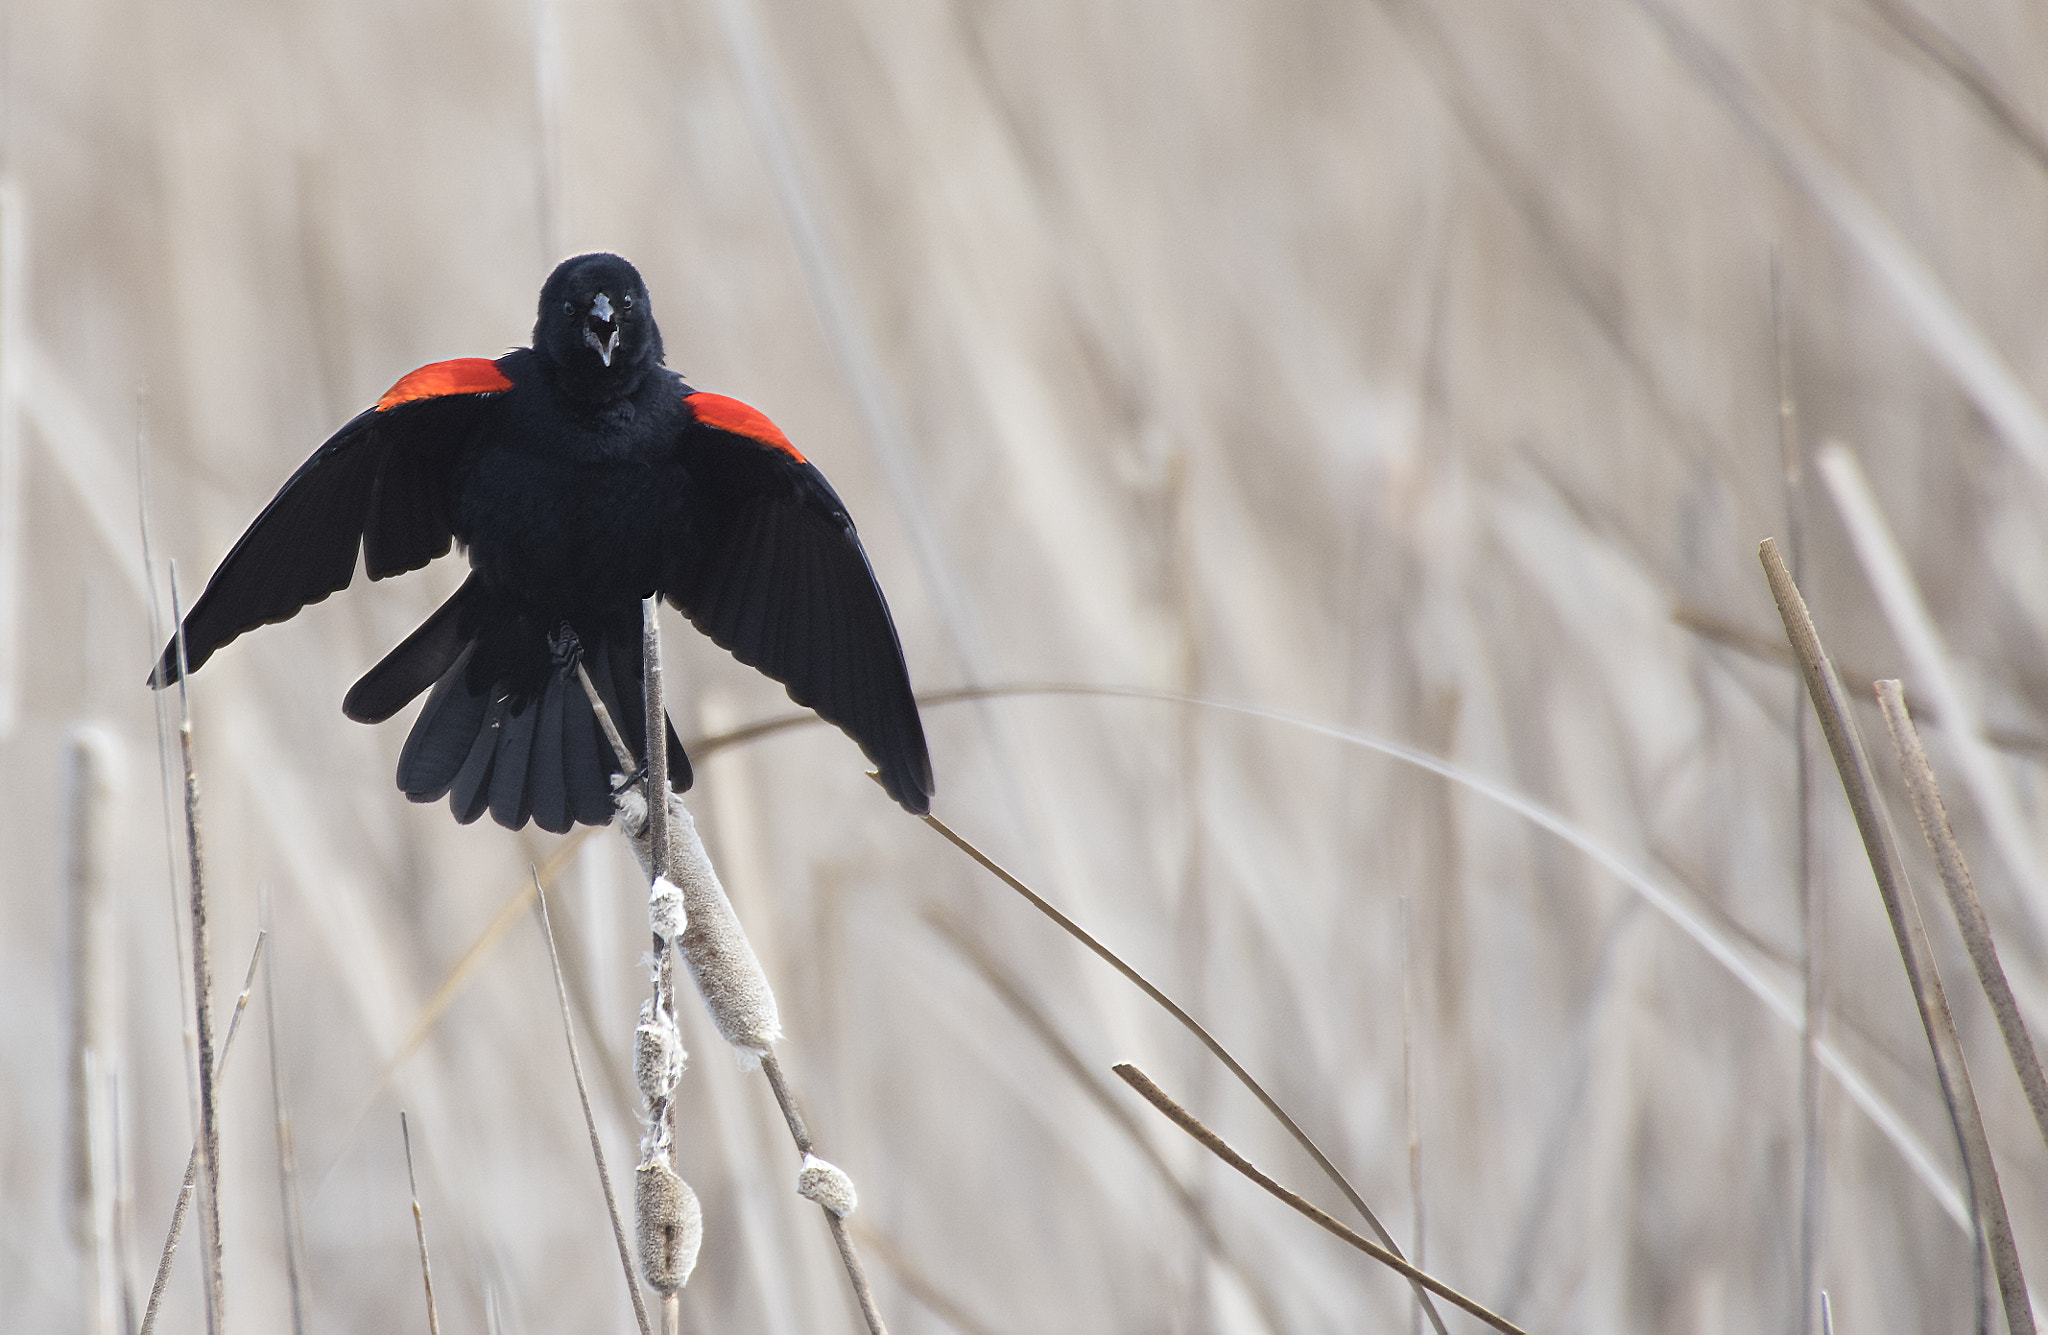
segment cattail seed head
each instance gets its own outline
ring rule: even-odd
[[[662,1156],[641,1164],[636,1171],[636,1217],[641,1268],[647,1284],[664,1295],[672,1295],[687,1283],[696,1263],[702,1239],[702,1210],[695,1193]]]
[[[679,797],[670,794],[668,879],[680,890],[687,917],[676,940],[720,1035],[736,1048],[743,1066],[755,1064],[783,1036],[774,995],[697,834],[693,819]],[[653,876],[644,797],[631,789],[615,798],[615,809],[646,875]]]
[[[857,1207],[857,1194],[851,1178],[840,1168],[811,1154],[806,1154],[799,1175],[797,1187],[798,1194],[818,1204],[836,1217],[843,1219],[851,1215]]]
[[[687,1053],[681,1041],[672,1015],[656,1006],[652,998],[643,1003],[635,1033],[634,1071],[637,1085],[643,1097],[651,1104],[668,1099],[675,1089],[687,1059]]]

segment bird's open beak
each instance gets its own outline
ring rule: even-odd
[[[609,367],[620,343],[621,331],[608,295],[600,291],[592,303],[584,334],[585,343],[597,352],[604,366]]]

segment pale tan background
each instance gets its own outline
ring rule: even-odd
[[[522,344],[546,268],[577,249],[616,248],[647,275],[674,367],[768,411],[833,480],[858,518],[920,687],[1055,681],[1142,686],[1269,708],[1418,745],[1544,803],[1676,892],[1790,997],[1800,990],[1791,674],[1740,637],[1778,638],[1753,548],[1785,526],[1769,269],[1778,247],[1802,450],[1836,437],[1857,451],[2002,752],[2002,779],[2038,831],[2048,704],[2048,486],[1952,371],[1972,332],[2025,390],[2048,394],[2048,174],[2023,122],[2048,115],[2048,17],[2019,0],[1920,0],[2022,118],[2004,121],[1866,0],[1273,0],[1233,3],[970,0],[10,2],[0,12],[0,162],[20,231],[0,512],[0,1016],[0,1330],[88,1330],[91,1285],[68,1202],[67,730],[91,720],[117,763],[103,852],[113,931],[99,1073],[115,1072],[126,1283],[145,1289],[190,1137],[135,478],[143,428],[156,558],[176,558],[188,599],[248,519],[324,434],[417,363]],[[1039,696],[929,710],[940,813],[1097,929],[1207,1020],[1412,1237],[1402,1030],[1408,1016],[1431,1268],[1541,1331],[1797,1331],[1802,1144],[1798,1034],[1608,871],[1495,803],[1409,767],[1282,723],[1130,700]],[[691,800],[782,997],[789,1065],[826,1151],[857,1178],[880,1300],[898,1332],[1406,1330],[1402,1287],[1194,1152],[1118,1086],[1116,1096],[1214,1215],[1223,1245],[1205,1250],[1155,1170],[933,915],[981,940],[1094,1073],[1133,1057],[1271,1170],[1336,1209],[1335,1193],[1186,1037],[866,781],[850,744],[815,727],[706,760]],[[449,970],[557,841],[406,804],[389,779],[408,719],[370,730],[340,717],[345,687],[459,580],[458,562],[334,599],[230,648],[193,683],[223,1004],[271,895],[279,1056],[303,1174],[311,1330],[424,1330],[396,1111],[412,1114],[445,1331],[624,1330],[630,1322],[570,1083],[540,934],[520,915],[391,1085],[377,1077]],[[680,1167],[704,1197],[708,1234],[685,1320],[700,1331],[852,1330],[843,1282],[759,1078],[740,1076],[691,1004]],[[1827,1082],[1821,1264],[1839,1331],[1956,1331],[1973,1323],[1969,1240],[1863,1111]],[[1831,1034],[1953,1182],[1960,1172],[1895,953],[1831,775],[1814,798]],[[289,1329],[265,1041],[247,1029],[225,1086],[226,1243],[232,1329]],[[631,859],[607,831],[562,874],[556,902],[614,1053],[643,990]],[[1921,882],[2028,1261],[2048,1281],[2048,1163],[1926,877]],[[1808,493],[1809,596],[1857,691],[1906,664],[1819,486]],[[686,736],[786,710],[782,694],[671,619],[669,702]],[[1938,731],[1934,755],[2028,1004],[2048,964],[2016,877],[1995,855]],[[597,1082],[612,1163],[630,1164],[635,1127]],[[188,1245],[163,1328],[200,1328]]]

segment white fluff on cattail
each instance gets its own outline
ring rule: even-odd
[[[664,1154],[642,1163],[636,1170],[635,1202],[639,1255],[643,1275],[648,1285],[666,1296],[686,1285],[697,1261],[702,1239],[702,1210],[695,1192],[675,1173]]]
[[[857,1207],[857,1194],[852,1180],[843,1170],[813,1154],[806,1154],[800,1171],[797,1186],[798,1194],[818,1204],[841,1220],[851,1215]]]
[[[698,836],[693,819],[678,796],[670,794],[668,879],[680,889],[688,920],[676,942],[721,1036],[734,1046],[743,1066],[754,1066],[782,1035],[775,998]],[[638,791],[628,791],[615,799],[621,822],[646,875],[653,876],[645,799]]]
[[[634,1071],[637,1085],[643,1097],[651,1104],[668,1099],[675,1089],[687,1059],[687,1053],[680,1039],[673,1016],[657,1007],[651,998],[642,1004],[639,1021],[635,1033]]]
[[[687,915],[684,897],[679,887],[665,877],[656,877],[650,889],[649,906],[649,922],[651,931],[665,941],[672,942],[687,928]]]

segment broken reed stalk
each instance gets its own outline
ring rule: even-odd
[[[955,914],[935,906],[925,909],[923,920],[958,949],[975,971],[1026,1028],[1035,1034],[1070,1078],[1118,1127],[1157,1176],[1215,1262],[1230,1269],[1245,1290],[1266,1329],[1279,1332],[1288,1326],[1263,1271],[1240,1263],[1217,1228],[1210,1206],[1195,1194],[1169,1164],[1128,1105],[1073,1046],[1016,975]],[[902,1264],[884,1257],[901,1278]],[[906,1285],[923,1300],[915,1284]]]
[[[1425,1288],[1506,1335],[1527,1335],[1521,1328],[1386,1249],[1376,1245],[1340,1221],[1258,1169],[1164,1091],[1132,1063],[1119,1063],[1111,1069],[1153,1106],[1215,1156],[1318,1225],[1409,1280],[1411,1284]]]
[[[199,1147],[201,1229],[206,1251],[205,1289],[208,1335],[218,1335],[224,1328],[224,1273],[219,1216],[219,1148],[211,1008],[211,960],[200,829],[199,798],[187,680],[187,654],[176,563],[172,560],[169,571],[179,667],[179,744],[182,767],[189,882],[189,918],[192,941],[193,1001],[195,1013],[200,1112]]]
[[[921,819],[1128,980],[1190,1032],[1244,1085],[1336,1186],[1375,1232],[1385,1250],[1405,1266],[1409,1264],[1387,1229],[1329,1157],[1233,1055],[1188,1012],[1119,955],[936,816],[928,814]],[[1418,1280],[1416,1296],[1437,1335],[1448,1335],[1441,1317]]]
[[[536,870],[533,876],[540,916],[549,952],[572,1070],[600,1183],[636,1321],[641,1335],[652,1335],[645,1303],[635,1275],[621,1215],[588,1095],[573,1027],[566,986],[545,893]]]
[[[422,1207],[419,1199],[409,1132],[409,1123],[405,1112],[401,1109],[400,1118],[411,1200],[411,1209],[416,1232],[427,1311],[429,1335],[440,1335]]]
[[[200,1136],[196,1135],[184,1174],[140,1329],[140,1335],[151,1335],[170,1276],[190,1204],[199,1180],[202,1146]],[[259,931],[242,988],[231,1013],[215,1073],[216,1082],[224,1070],[251,993],[267,939],[267,931]]]
[[[1863,841],[1921,1019],[1949,1115],[1959,1141],[1975,1213],[1992,1258],[2011,1335],[2034,1335],[2034,1324],[2013,1233],[1959,1038],[1934,966],[1919,911],[1897,862],[1894,839],[1877,797],[1871,765],[1848,712],[1847,696],[1822,648],[1804,602],[1772,539],[1760,544],[1759,555]]]
[[[1932,769],[1907,708],[1902,684],[1895,680],[1879,680],[1874,686],[1920,827],[1933,856],[1956,921],[2043,1139],[2048,1144],[2048,1081],[1999,959],[1989,926],[1964,856],[1956,839]]]

